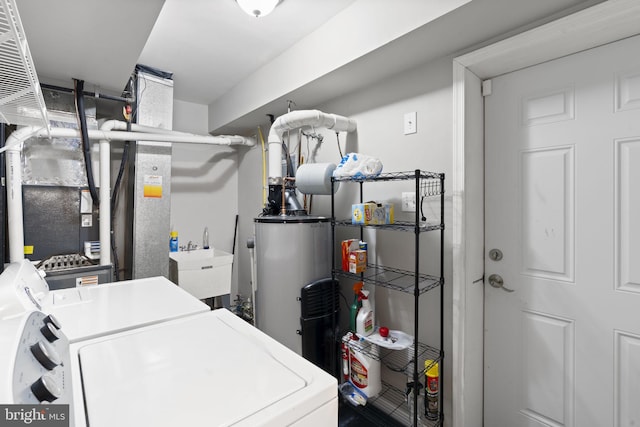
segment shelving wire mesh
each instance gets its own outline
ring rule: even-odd
[[[336,269],[335,258],[332,262],[332,277],[344,277],[402,291],[414,295],[414,345],[401,352],[383,349],[379,351],[365,352],[372,358],[378,360],[391,371],[405,373],[408,380],[406,393],[383,382],[383,389],[379,395],[368,399],[366,406],[360,409],[364,416],[376,425],[380,425],[376,420],[383,418],[379,414],[388,414],[403,425],[436,427],[444,424],[444,413],[440,410],[435,420],[426,420],[419,415],[419,411],[409,411],[409,398],[414,409],[419,407],[419,384],[426,371],[437,363],[441,370],[444,357],[443,344],[443,291],[440,292],[440,350],[421,343],[416,340],[419,328],[419,296],[430,289],[441,288],[444,284],[444,194],[444,174],[417,170],[404,172],[383,173],[374,177],[332,177],[332,191],[336,182],[352,182],[360,185],[360,203],[364,202],[363,183],[368,182],[411,180],[415,182],[415,193],[420,199],[421,210],[415,212],[415,221],[397,221],[391,224],[356,224],[347,220],[336,220],[334,197],[331,201],[332,237],[334,248],[336,243],[335,226],[351,226],[360,228],[360,237],[362,241],[364,228],[377,228],[410,232],[414,233],[415,251],[413,271],[408,271],[368,264],[366,269],[370,274],[362,273],[355,275]],[[422,232],[440,230],[440,277],[431,276],[420,273],[420,236]],[[422,200],[433,197],[439,199],[439,220],[427,222],[422,211]],[[438,399],[438,409],[442,407],[442,394]],[[362,347],[350,340],[348,346]]]
[[[341,341],[349,347],[361,353],[363,353],[375,360],[379,360],[389,369],[395,372],[413,373],[414,358],[417,352],[417,365],[422,367],[427,359],[433,361],[426,369],[419,371],[419,377],[425,374],[426,370],[442,359],[443,355],[441,351],[428,345],[418,342],[416,343],[417,349],[412,345],[403,350],[394,350],[376,346],[372,347],[367,346],[364,342],[356,341],[343,337]]]
[[[382,173],[376,176],[347,176],[333,177],[332,179],[336,182],[341,181],[362,182],[391,181],[398,181],[416,179],[415,171],[409,171],[407,172],[392,172]],[[418,177],[422,180],[439,180],[444,174],[424,171],[420,171]],[[429,195],[435,195],[440,193],[438,181],[434,181],[433,184],[438,186],[434,188],[432,187]],[[425,184],[425,191],[427,187]]]
[[[359,280],[379,286],[396,290],[412,294],[414,293],[416,275],[412,272],[392,267],[368,264],[366,269],[363,273],[357,274],[347,272],[340,270],[335,271],[336,276],[343,277],[358,281]],[[442,278],[425,274],[417,274],[418,279],[419,293],[421,294],[437,287],[443,283]]]
[[[412,422],[408,408],[406,394],[401,390],[387,383],[382,382],[382,391],[376,397],[372,398],[368,401],[367,405],[374,405],[388,415],[403,425],[410,426]],[[443,419],[442,415],[436,420],[422,420],[418,422],[418,427],[437,427],[442,425]],[[371,410],[365,406],[362,410],[365,416]]]
[[[15,0],[0,0],[0,121],[9,124],[40,126],[49,130],[47,111],[33,63],[23,27],[19,16]]]
[[[414,222],[408,221],[396,221],[391,224],[368,224],[363,226],[367,228],[386,230],[393,230],[409,232],[415,232],[416,226]],[[431,224],[425,223],[418,225],[418,230],[421,232],[440,230],[444,228],[442,224]],[[350,220],[337,220],[333,223],[338,226],[355,227],[360,227],[364,225],[361,224],[355,224]]]

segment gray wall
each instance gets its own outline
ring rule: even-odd
[[[179,245],[186,245],[189,240],[201,247],[204,227],[208,227],[210,246],[232,253],[235,217],[238,212],[238,149],[229,147],[194,144],[173,144],[172,154],[172,185],[171,224],[179,234]],[[174,101],[174,130],[202,135],[207,135],[207,106],[180,101]],[[233,273],[232,282],[232,301],[234,295],[233,291],[236,287],[237,274]]]

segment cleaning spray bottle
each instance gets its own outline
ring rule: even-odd
[[[356,333],[361,336],[367,336],[372,334],[374,330],[374,326],[375,322],[374,313],[369,300],[369,291],[363,290],[360,293],[359,299],[361,300],[362,306],[358,312],[356,319]]]
[[[356,282],[353,286],[354,297],[353,302],[350,308],[350,329],[352,332],[356,332],[356,319],[358,312],[362,306],[360,299],[360,293],[363,286],[363,282]]]

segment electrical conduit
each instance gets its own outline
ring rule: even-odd
[[[100,219],[100,245],[101,265],[109,265],[111,261],[110,226],[110,141],[139,140],[157,142],[188,143],[231,146],[236,145],[255,146],[255,139],[238,136],[204,136],[136,125],[132,125],[132,132],[107,130],[108,127],[126,129],[126,122],[108,121],[98,130],[88,130],[89,139],[100,140]],[[24,259],[24,230],[22,204],[21,150],[24,141],[32,137],[43,138],[80,138],[81,130],[62,128],[56,128],[24,127],[12,133],[7,140],[5,147],[0,148],[0,153],[7,151],[7,163],[6,172],[8,229],[10,262],[18,262]]]
[[[80,80],[74,79],[74,94],[76,110],[81,137],[87,182],[94,206],[99,204],[98,195],[96,188],[92,166],[90,150],[90,142],[87,135],[87,123],[84,104],[84,81]]]

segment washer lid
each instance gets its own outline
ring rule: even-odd
[[[43,304],[43,311],[53,314],[59,319],[64,331],[70,342],[74,342],[181,317],[188,315],[210,311],[209,307],[164,277],[153,277],[98,285],[57,290],[49,292],[48,297]]]
[[[323,404],[335,395],[335,379],[265,335],[225,310],[211,312],[123,333],[112,338],[104,337],[86,345],[79,350],[88,425],[95,427],[130,426],[263,425],[287,425],[291,421],[281,418],[283,413],[299,417],[301,411],[305,412]],[[322,393],[317,386],[311,383],[322,383]],[[315,387],[314,397],[308,392]]]

